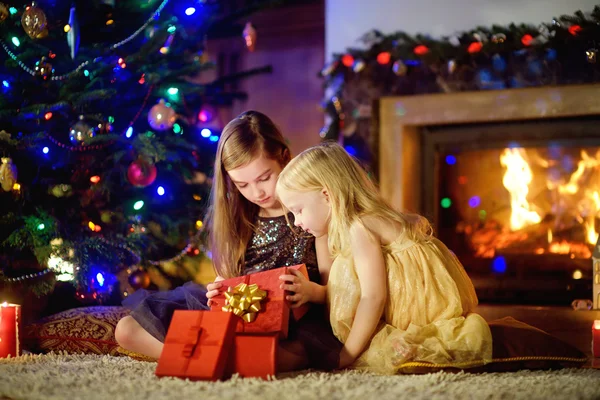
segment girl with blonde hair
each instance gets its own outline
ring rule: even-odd
[[[127,350],[158,358],[163,348],[163,342],[174,311],[178,309],[209,310],[210,299],[226,289],[218,282],[224,279],[302,263],[306,264],[310,279],[319,282],[320,276],[317,264],[317,254],[320,266],[327,266],[330,261],[322,256],[327,254],[326,241],[296,234],[288,224],[284,210],[275,195],[275,185],[280,171],[291,160],[290,151],[280,131],[266,115],[256,111],[247,111],[231,121],[224,129],[219,141],[215,159],[214,174],[207,224],[212,259],[217,275],[216,281],[205,287],[191,282],[171,291],[151,293],[141,289],[125,300],[124,305],[132,309],[131,315],[124,318],[118,323],[115,334],[118,343]],[[279,370],[289,370],[307,367],[330,369],[337,367],[341,345],[334,337],[319,307],[313,307],[290,331],[290,340],[280,345]]]
[[[327,237],[329,250],[334,260],[328,272],[327,284],[322,286],[297,276],[287,276],[284,287],[295,292],[291,299],[298,305],[308,302],[327,303],[333,332],[344,345],[340,355],[340,367],[350,366],[385,374],[393,374],[402,370],[402,366],[411,361],[460,366],[481,365],[492,360],[492,339],[490,330],[484,319],[473,311],[478,302],[473,285],[459,261],[442,242],[433,237],[431,226],[424,217],[395,211],[383,199],[362,168],[336,143],[325,143],[304,151],[290,162],[279,175],[276,191],[282,204],[294,214],[295,225],[319,239]]]

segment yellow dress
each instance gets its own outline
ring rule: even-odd
[[[352,367],[384,374],[397,374],[403,364],[412,360],[437,364],[460,363],[478,361],[484,364],[492,360],[492,339],[489,326],[481,316],[472,312],[478,302],[473,285],[462,265],[443,243],[436,239],[423,243],[416,243],[399,237],[395,242],[382,247],[387,271],[388,296],[382,318],[369,345]],[[332,264],[328,284],[328,304],[333,332],[341,342],[345,342],[351,329],[361,292],[352,257],[338,256]]]

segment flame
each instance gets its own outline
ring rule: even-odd
[[[476,257],[493,258],[499,250],[514,254],[522,252],[537,254],[555,254],[572,258],[590,258],[592,247],[598,241],[600,229],[596,230],[596,220],[600,215],[600,149],[594,153],[584,150],[580,150],[580,158],[574,170],[569,167],[567,155],[559,161],[556,157],[546,160],[536,150],[529,154],[524,148],[506,148],[501,153],[499,159],[501,165],[505,169],[502,182],[509,194],[511,208],[510,221],[506,223],[494,218],[488,219],[483,225],[478,221],[472,225],[468,224],[462,228],[469,238]],[[536,204],[527,200],[534,177],[534,172],[529,164],[548,171],[546,180],[547,196],[535,196],[542,201]]]
[[[595,228],[595,218],[600,210],[600,196],[597,190],[592,190],[595,188],[588,188],[589,174],[600,165],[600,158],[590,156],[586,150],[581,150],[581,159],[578,163],[577,168],[571,175],[567,183],[556,185],[556,189],[561,196],[570,195],[575,195],[580,193],[582,185],[585,188],[583,192],[582,200],[578,202],[577,207],[579,213],[578,218],[585,228],[586,234],[586,242],[590,244],[595,245],[598,239],[598,233]],[[550,181],[548,187],[552,189]]]
[[[500,156],[500,161],[502,166],[506,167],[506,172],[503,178],[503,184],[510,194],[511,200],[511,209],[510,228],[514,231],[533,224],[539,223],[541,219],[540,215],[536,212],[531,210],[527,198],[529,187],[533,177],[532,171],[524,157],[525,153],[523,148],[506,148]]]

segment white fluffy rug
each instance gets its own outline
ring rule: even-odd
[[[120,400],[180,399],[223,400],[232,399],[247,400],[251,399],[270,400],[305,399],[395,399],[561,399],[600,399],[600,370],[584,369],[573,369],[554,371],[522,371],[515,373],[470,374],[466,373],[436,373],[425,375],[380,376],[349,371],[337,373],[305,372],[279,376],[275,380],[243,379],[235,377],[225,382],[194,382],[172,378],[158,378],[154,376],[155,363],[142,362],[123,357],[57,354],[29,355],[11,359],[0,359],[0,400],[35,399],[97,399]]]

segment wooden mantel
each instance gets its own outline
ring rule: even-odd
[[[600,84],[592,85],[550,86],[535,88],[469,92],[399,97],[384,97],[380,99],[379,110],[379,130],[378,161],[380,190],[383,196],[396,208],[401,210],[418,211],[421,203],[419,188],[422,180],[420,132],[424,127],[439,125],[503,122],[514,121],[600,115]]]

